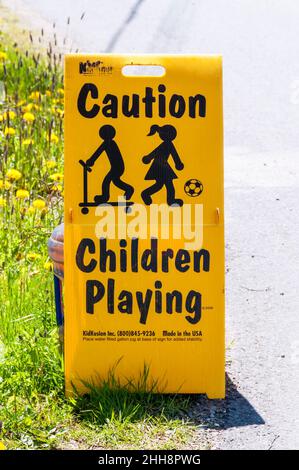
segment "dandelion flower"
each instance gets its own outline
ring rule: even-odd
[[[46,90],[46,93],[45,93],[47,97],[51,97],[52,94],[50,90]]]
[[[18,189],[16,193],[16,197],[19,199],[25,199],[29,197],[29,191],[24,189]]]
[[[22,143],[23,146],[28,146],[34,144],[34,140],[29,138],[28,139],[24,139]]]
[[[37,200],[34,200],[32,204],[33,208],[41,210],[45,208],[46,204],[44,200],[40,199],[35,199]]]
[[[9,169],[6,174],[6,178],[11,181],[15,181],[19,180],[22,176],[22,173],[19,171],[15,169]]]
[[[6,178],[11,181],[15,181],[19,180],[22,176],[22,173],[15,169],[9,169],[6,174]]]
[[[39,100],[40,96],[41,98],[41,93],[39,91],[35,91],[31,93],[29,97],[31,99],[35,100]]]
[[[35,213],[35,208],[31,206],[27,209],[28,214],[32,214]]]
[[[15,119],[16,115],[17,114],[13,111],[8,111],[3,114],[3,119],[7,119],[11,120]]]
[[[0,451],[3,450],[1,451],[6,450],[6,447],[3,442],[0,442]]]
[[[32,110],[33,106],[33,105],[34,104],[30,103],[28,104],[24,107],[23,107],[22,111],[26,113],[26,112],[30,112]]]
[[[33,253],[28,253],[26,257],[29,261],[33,261],[41,258],[41,255],[37,253],[31,252]]]
[[[62,182],[64,178],[64,175],[61,173],[55,173],[51,175],[50,174],[50,179],[56,182]]]
[[[0,197],[0,207],[4,207],[6,205],[6,201],[1,195]]]
[[[1,123],[4,119],[3,115],[0,115],[0,121]]]
[[[47,162],[46,160],[46,165],[48,169],[52,169],[56,167],[55,166],[58,164],[53,160],[48,160]]]
[[[30,113],[31,112],[26,112],[25,114],[24,112],[23,119],[28,122],[32,122],[36,119],[35,118],[34,114]]]
[[[6,181],[2,181],[4,180],[0,181],[0,189],[9,190],[11,187],[12,186],[10,182]]]
[[[7,135],[15,135],[16,132],[14,128],[9,127],[5,127],[4,134]]]
[[[19,100],[21,101],[18,101],[16,106],[19,107],[23,106],[25,103],[25,101],[23,100]]]
[[[63,188],[62,189],[62,185],[58,184],[55,184],[51,187],[52,191],[57,192],[57,191],[61,192]]]
[[[1,51],[0,52],[0,61],[3,61],[7,59],[7,54],[5,52]]]
[[[50,141],[54,143],[58,143],[59,139],[57,135],[53,133],[52,132],[50,139]],[[49,142],[49,137],[47,139]]]
[[[44,268],[49,271],[53,271],[53,263],[50,261],[48,261],[44,263]]]
[[[58,91],[58,94],[63,95],[64,95],[64,89],[63,88],[59,88],[57,91]]]
[[[59,108],[57,108],[56,111],[57,114],[62,117],[63,115],[64,117],[64,110]]]

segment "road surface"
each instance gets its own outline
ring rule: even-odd
[[[2,0],[20,19],[32,28],[46,27],[50,30],[54,21],[61,37],[67,36],[74,50],[89,52],[127,52],[222,53],[224,61],[225,158],[227,298],[228,392],[226,401],[208,401],[202,396],[189,413],[195,423],[205,422],[207,427],[204,433],[210,437],[212,449],[299,449],[299,239],[299,50],[298,39],[299,3],[292,0],[225,0],[102,0]],[[198,442],[202,439],[203,431],[199,427]]]

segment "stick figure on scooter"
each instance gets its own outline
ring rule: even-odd
[[[111,168],[105,177],[102,183],[102,194],[94,196],[94,200],[96,204],[100,204],[108,202],[110,197],[110,185],[112,181],[116,186],[124,191],[124,196],[126,200],[129,200],[132,196],[134,192],[134,188],[130,185],[124,182],[121,178],[125,169],[124,161],[119,148],[114,139],[116,132],[114,127],[110,125],[103,125],[99,130],[99,135],[103,140],[102,144],[97,149],[91,157],[84,163],[89,170],[104,151],[105,152],[110,162]]]

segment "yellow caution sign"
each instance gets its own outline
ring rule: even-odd
[[[107,376],[112,369],[121,383],[138,381],[145,365],[161,393],[206,393],[211,398],[223,398],[225,393],[224,350],[224,262],[222,67],[221,57],[166,55],[145,55],[135,56],[102,54],[98,56],[88,55],[67,55],[65,61],[65,371],[67,393],[71,393],[73,385],[83,392],[87,381],[96,383]]]

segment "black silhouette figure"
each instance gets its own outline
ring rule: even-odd
[[[151,196],[161,190],[164,185],[165,185],[167,192],[167,201],[168,205],[176,204],[180,206],[183,206],[183,200],[175,198],[175,190],[173,180],[177,178],[177,176],[169,164],[168,161],[169,156],[171,155],[175,164],[175,168],[178,170],[182,170],[184,166],[180,158],[172,141],[177,137],[177,131],[173,126],[169,125],[160,126],[156,125],[152,125],[148,136],[152,136],[157,132],[162,140],[163,142],[149,154],[143,157],[142,161],[146,164],[150,163],[153,159],[153,162],[145,177],[145,180],[155,180],[155,183],[141,193],[141,197],[146,205],[150,205],[152,202]]]
[[[94,165],[96,161],[103,152],[106,152],[111,166],[111,169],[105,177],[102,183],[102,194],[94,196],[94,201],[98,204],[100,204],[108,202],[110,197],[110,185],[112,181],[116,186],[124,191],[124,196],[126,200],[129,200],[132,196],[134,192],[134,188],[130,185],[126,183],[120,178],[123,174],[125,169],[124,161],[118,146],[114,139],[116,132],[114,127],[110,125],[103,125],[99,131],[99,135],[103,140],[103,142],[94,153],[86,162],[86,167],[89,168]]]

